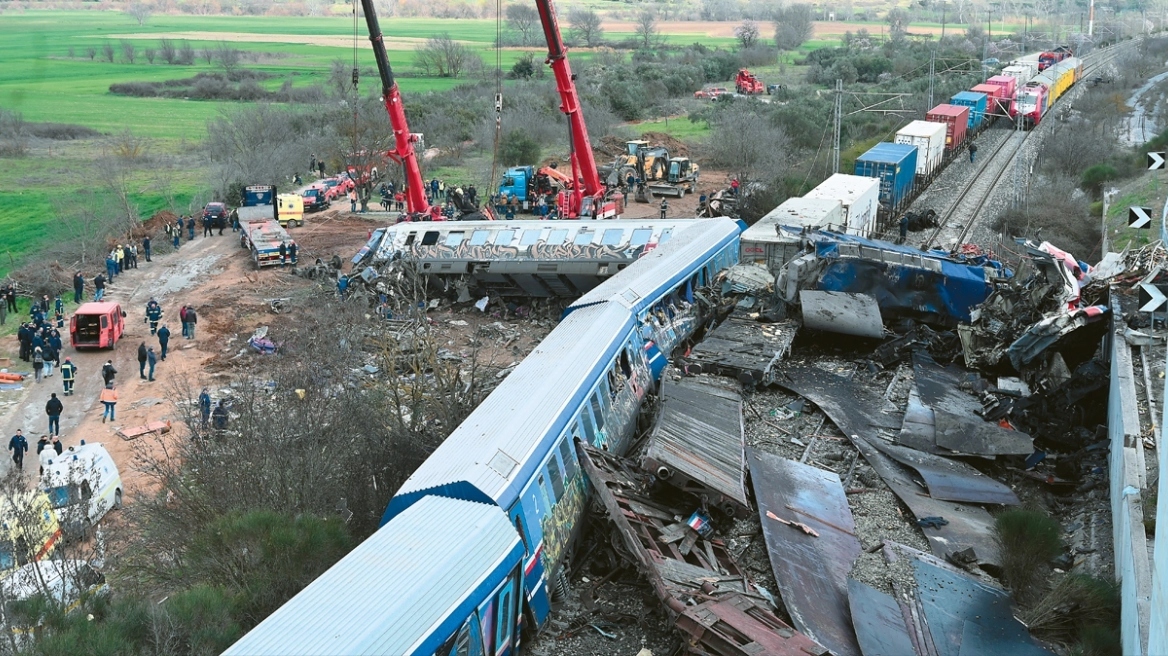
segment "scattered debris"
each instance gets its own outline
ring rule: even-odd
[[[686,370],[692,373],[710,372],[735,378],[752,386],[770,382],[775,365],[789,353],[799,326],[793,320],[777,323],[760,323],[736,312],[714,329],[682,359],[689,364]]]
[[[120,428],[115,432],[126,441],[133,440],[149,434],[165,434],[171,431],[171,422],[158,421],[134,427],[126,428]]]

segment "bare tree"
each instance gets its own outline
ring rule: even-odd
[[[221,41],[218,45],[215,54],[215,59],[228,75],[232,74],[238,67],[241,57],[241,51],[235,48],[225,41]]]
[[[648,50],[656,46],[659,40],[659,32],[657,16],[656,12],[652,9],[646,8],[638,12],[635,23],[635,30],[636,40],[640,49]]]
[[[113,63],[115,55],[115,49],[112,43],[108,41],[104,41],[102,45],[102,55],[109,63]]]
[[[760,29],[758,24],[752,20],[748,19],[743,21],[735,28],[734,33],[743,49],[754,47],[758,42],[760,34]]]
[[[200,51],[200,55],[205,61],[207,65],[212,64],[216,56],[217,52],[216,48],[209,45],[204,47]]]
[[[149,164],[148,151],[151,143],[145,138],[137,136],[127,130],[105,140],[102,146],[101,155],[96,159],[95,176],[105,191],[109,193],[116,203],[119,217],[123,222],[119,229],[128,231],[141,221],[137,203],[137,188],[134,182],[136,175]]]
[[[97,49],[91,46],[86,48],[86,55],[91,61],[94,60],[97,53]]]
[[[175,64],[177,60],[177,51],[172,40],[164,38],[160,41],[159,50],[162,60],[171,65]]]
[[[178,51],[178,63],[182,65],[190,65],[194,63],[195,57],[195,51],[189,41],[183,41]]]
[[[571,39],[588,47],[595,47],[603,41],[603,31],[601,17],[594,9],[580,7],[574,7],[569,12],[568,19],[570,26],[569,35]]]
[[[519,34],[521,45],[529,45],[539,23],[539,15],[535,8],[527,4],[511,4],[506,6],[505,11],[506,23],[509,29],[514,30]]]
[[[121,51],[124,59],[127,63],[134,63],[136,56],[136,47],[131,41],[123,40],[120,44]]]
[[[125,12],[137,21],[139,26],[143,26],[152,13],[151,6],[143,2],[136,1],[130,3],[126,8]]]
[[[895,7],[889,11],[886,19],[889,25],[890,35],[891,40],[898,41],[905,38],[911,18],[907,11],[899,7]]]
[[[458,77],[470,60],[479,56],[463,44],[452,39],[448,33],[443,33],[429,39],[415,49],[415,65],[426,75],[435,75],[441,77]]]
[[[155,60],[157,53],[155,49],[151,47],[144,48],[144,54],[149,64],[153,64]]]
[[[774,27],[775,31],[774,38],[776,46],[781,50],[792,50],[799,47],[812,36],[814,27],[812,6],[805,4],[796,4],[777,11]]]
[[[790,139],[782,128],[775,125],[766,117],[745,103],[734,103],[721,112],[711,121],[712,133],[707,146],[706,154],[711,164],[732,171],[744,185],[752,181],[771,182],[785,167],[791,156]]]
[[[21,113],[0,109],[0,157],[22,157],[28,153],[28,131]]]

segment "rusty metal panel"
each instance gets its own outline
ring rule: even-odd
[[[938,500],[974,503],[1013,505],[1021,502],[1011,488],[964,463],[894,444],[877,438],[867,440],[875,448],[901,464],[915,469],[925,481],[931,497]]]
[[[642,463],[645,470],[657,474],[659,478],[697,496],[703,496],[733,516],[745,516],[749,509],[745,488],[744,432],[741,395],[713,382],[691,379],[673,380],[666,377],[662,385],[660,413]]]
[[[733,314],[707,335],[700,344],[694,346],[686,361],[706,371],[736,378],[742,381],[757,384],[771,381],[774,366],[788,354],[799,326],[793,322],[765,324]]]
[[[928,628],[940,656],[972,656],[986,654],[997,654],[1015,656],[1052,656],[1050,652],[1039,647],[1030,636],[1024,625],[1014,617],[1011,598],[1005,591],[985,584],[970,577],[931,564],[914,557],[912,563],[917,590]]]
[[[942,517],[949,523],[942,526],[922,528],[934,553],[943,558],[952,553],[972,547],[980,564],[998,564],[998,550],[992,531],[993,519],[982,507],[938,500],[922,493],[920,487],[897,462],[876,447],[875,442],[885,447],[891,446],[878,437],[866,440],[865,435],[873,435],[875,427],[896,428],[904,422],[897,420],[898,426],[890,426],[888,417],[877,409],[881,408],[882,398],[844,378],[812,367],[787,367],[775,382],[815,403],[849,438],[877,473],[917,518]]]
[[[747,454],[770,562],[785,605],[796,627],[838,656],[859,656],[861,652],[853,629],[848,605],[847,576],[862,550],[843,486],[835,473],[752,449]]]
[[[892,596],[854,579],[848,578],[848,600],[859,645],[864,656],[920,656],[899,604]]]
[[[685,610],[678,618],[677,626],[691,637],[706,651],[727,656],[828,656],[828,651],[806,636],[793,630],[763,606],[739,597],[720,601],[711,601]]]
[[[977,414],[983,408],[977,399],[961,390],[962,372],[954,367],[942,367],[926,354],[917,352],[913,356],[913,367],[915,384],[922,404],[933,410],[935,417],[935,442],[937,446],[959,453],[979,455],[1028,455],[1033,452],[1033,441],[1028,434],[999,426],[995,423],[986,421]]]

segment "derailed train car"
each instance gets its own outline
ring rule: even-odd
[[[695,289],[712,281],[718,270],[736,263],[742,225],[727,218],[697,222],[571,306],[558,326],[451,435],[405,483],[388,505],[381,529],[224,653],[239,656],[368,653],[399,654],[482,654],[500,656],[516,653],[522,627],[539,628],[548,618],[551,596],[566,584],[564,568],[585,510],[587,490],[574,446],[577,440],[620,454],[628,447],[644,396],[653,390],[670,350],[695,330],[702,315]]]

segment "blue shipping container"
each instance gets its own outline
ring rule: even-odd
[[[917,147],[912,145],[890,143],[884,142],[875,146],[856,160],[854,171],[855,175],[880,179],[880,202],[883,207],[896,210],[912,190],[917,166]]]
[[[969,107],[969,117],[968,130],[972,131],[977,129],[981,124],[984,118],[987,108],[988,96],[984,93],[968,91],[964,91],[957,94],[951,98],[950,104]]]

